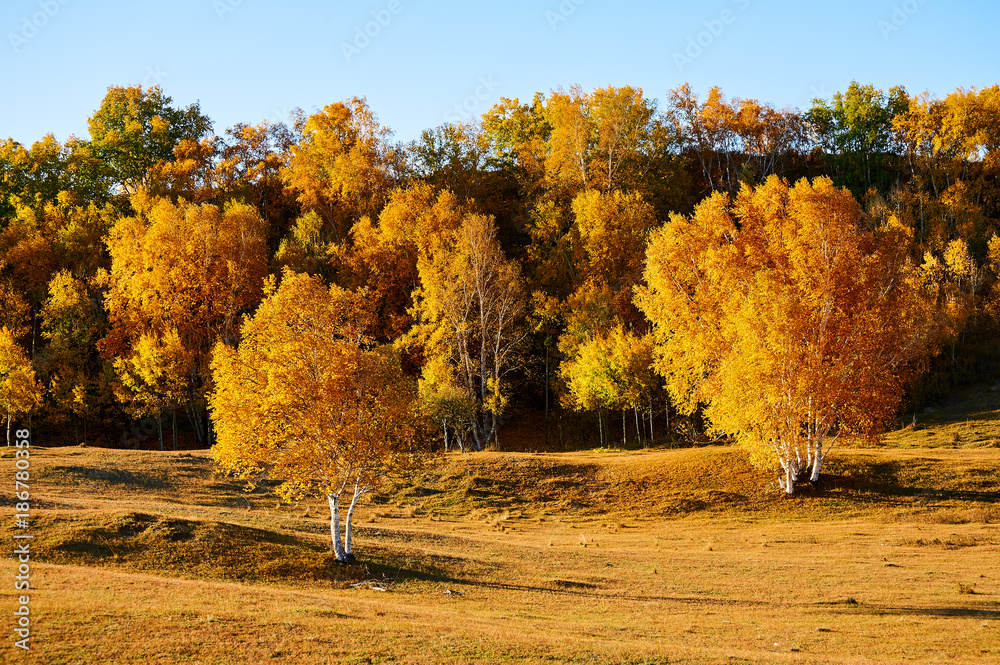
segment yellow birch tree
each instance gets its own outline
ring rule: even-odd
[[[774,175],[758,188],[744,187],[735,199],[718,192],[701,203],[690,218],[676,216],[653,236],[647,253],[646,288],[638,289],[637,303],[654,325],[659,367],[678,406],[690,412],[702,404],[714,430],[734,437],[760,466],[772,464],[775,457],[783,470],[782,487],[790,495],[801,474],[818,483],[822,463],[838,436],[876,436],[897,409],[907,375],[907,364],[925,352],[935,332],[934,298],[924,289],[919,267],[909,256],[910,232],[893,220],[872,232],[865,230],[861,208],[848,191],[835,188],[829,179],[801,180],[793,188]]]
[[[212,365],[215,388],[209,399],[219,436],[213,449],[218,465],[252,481],[266,475],[282,480],[278,491],[287,501],[313,495],[326,496],[330,507],[332,545],[338,562],[352,562],[352,517],[359,498],[375,490],[391,474],[403,472],[419,461],[415,386],[403,375],[398,359],[391,348],[375,346],[368,334],[374,318],[366,293],[324,286],[318,278],[285,270],[279,289],[270,281],[264,303],[244,324],[238,348],[217,344]],[[344,495],[350,497],[342,539],[340,513]]]

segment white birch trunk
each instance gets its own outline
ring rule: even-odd
[[[11,444],[11,428],[12,416],[10,411],[8,411],[7,416],[7,446],[9,447]]]
[[[353,496],[346,516],[345,533],[345,551],[347,562],[354,562],[352,542],[353,526],[353,514],[359,498],[367,491],[366,487],[359,488],[356,483]]]
[[[793,469],[793,465],[789,463],[785,465],[785,477],[782,486],[787,495],[794,495],[794,483],[796,479],[796,474]]]
[[[331,511],[331,526],[330,524],[332,542],[335,555],[338,561],[342,563],[346,563],[347,557],[341,537],[340,526],[340,521],[339,494],[330,494],[328,500]]]
[[[794,495],[794,484],[798,477],[798,473],[800,469],[797,460],[793,459],[786,449],[779,457],[779,461],[784,471],[784,478],[779,477],[779,484],[787,495]]]
[[[809,479],[811,483],[815,484],[819,481],[821,468],[826,456],[823,453],[823,443],[820,439],[815,445],[815,450],[813,457],[812,466]]]

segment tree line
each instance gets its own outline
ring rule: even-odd
[[[943,98],[854,84],[804,111],[678,86],[659,103],[636,88],[556,89],[523,101],[504,98],[475,121],[432,127],[410,143],[398,143],[362,97],[345,100],[283,123],[238,124],[218,134],[198,105],[179,106],[158,87],[111,87],[88,122],[89,137],[58,142],[51,134],[27,147],[8,138],[0,147],[0,398],[9,418],[28,415],[49,440],[129,445],[129,428],[145,420],[160,448],[214,443],[220,385],[237,380],[218,363],[241,350],[252,316],[289,281],[306,274],[365,312],[358,359],[413,399],[444,447],[485,449],[514,406],[536,411],[548,423],[576,413],[603,446],[678,437],[739,435],[781,461],[789,487],[805,469],[815,476],[831,437],[874,434],[899,412],[996,369],[999,242],[993,234],[1000,215],[1000,88],[959,89]]]

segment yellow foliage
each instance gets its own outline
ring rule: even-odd
[[[719,192],[699,205],[690,219],[678,216],[654,234],[647,253],[646,288],[640,289],[636,301],[654,324],[659,367],[679,407],[691,412],[701,403],[715,430],[737,437],[758,463],[767,464],[775,453],[791,481],[810,464],[816,477],[827,446],[839,435],[876,435],[899,403],[908,363],[924,353],[937,331],[933,301],[916,266],[908,259],[908,231],[890,223],[873,233],[864,230],[861,208],[847,190],[837,190],[829,179],[802,180],[793,187],[774,176],[757,188],[744,187],[734,201]]]
[[[388,340],[395,339],[406,332],[413,323],[408,311],[412,305],[412,293],[419,283],[417,266],[418,258],[440,250],[441,246],[460,225],[467,211],[449,191],[436,192],[427,184],[416,184],[395,190],[375,223],[366,215],[351,228],[352,245],[345,259],[350,284],[369,288],[379,317],[376,336]]]
[[[626,409],[645,406],[659,383],[654,372],[653,340],[650,336],[638,336],[617,325],[607,334],[600,334],[580,345],[575,355],[564,363],[560,370],[565,378],[576,407],[583,409],[610,408]]]
[[[364,98],[356,98],[328,105],[321,111],[309,116],[302,127],[302,140],[291,148],[289,162],[282,174],[286,184],[297,192],[299,201],[308,209],[318,211],[330,227],[333,240],[340,242],[344,239],[350,226],[364,215],[375,215],[384,203],[393,182],[394,151],[387,141],[390,131],[379,124]]]
[[[389,474],[404,469],[417,460],[415,388],[403,375],[397,360],[389,348],[372,347],[368,332],[374,318],[366,294],[325,286],[316,278],[286,271],[278,288],[265,299],[253,317],[245,321],[238,349],[218,343],[212,365],[215,388],[210,398],[218,439],[213,449],[219,465],[251,480],[264,472],[283,481],[280,491],[287,499],[315,494],[338,496],[348,482],[372,489]]]
[[[417,323],[403,343],[420,345],[426,358],[437,358],[430,367],[438,368],[448,364],[460,387],[475,398],[478,412],[473,434],[478,449],[488,445],[496,434],[497,418],[503,411],[507,402],[505,377],[521,365],[520,346],[526,335],[524,324],[525,293],[518,265],[505,256],[496,237],[496,230],[492,217],[469,214],[463,218],[459,228],[445,236],[440,245],[418,258],[420,286],[414,294],[413,316]]]
[[[0,408],[9,416],[29,413],[40,406],[44,390],[35,377],[35,373],[30,361],[22,348],[17,344],[11,331],[4,326],[0,330]]]
[[[146,214],[117,221],[107,241],[112,261],[105,304],[112,329],[102,343],[105,356],[115,359],[125,392],[120,396],[136,404],[155,405],[178,404],[180,385],[190,386],[189,398],[197,404],[208,385],[208,364],[212,345],[219,339],[235,340],[240,316],[258,303],[267,269],[266,226],[257,211],[245,204],[231,203],[222,210],[211,204],[196,205],[162,199],[152,202]],[[174,372],[169,380],[158,372]]]

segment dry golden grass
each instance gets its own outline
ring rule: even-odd
[[[247,496],[238,483],[214,474],[209,452],[161,453],[72,448],[33,449],[35,631],[31,654],[13,654],[12,638],[1,646],[4,660],[31,663],[553,663],[1000,663],[1000,450],[987,447],[915,447],[920,430],[895,434],[895,447],[834,451],[822,487],[784,498],[770,475],[751,469],[733,448],[543,454],[487,453],[441,458],[420,476],[359,509],[356,548],[361,565],[345,567],[331,561],[325,502],[285,507],[263,488]],[[13,606],[13,585],[2,584],[5,607]],[[0,574],[12,580],[14,563],[5,558]]]

